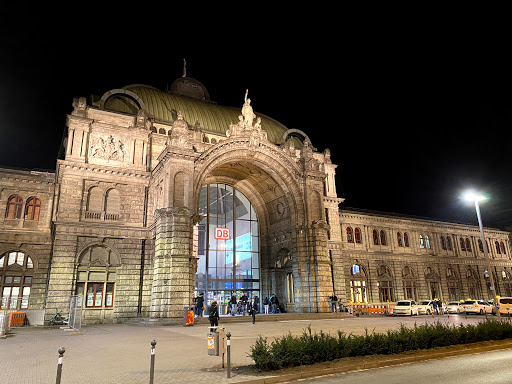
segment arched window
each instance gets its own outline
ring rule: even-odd
[[[461,236],[460,241],[460,246],[462,251],[466,251],[465,244],[465,242],[463,238]]]
[[[353,231],[351,227],[347,227],[346,231],[347,233],[347,242],[352,243],[354,242],[353,233]]]
[[[498,241],[495,241],[495,245],[496,251],[497,254],[501,254],[500,246]]]
[[[481,240],[478,240],[478,243],[479,251],[483,253],[484,251],[483,244]]]
[[[416,278],[414,272],[409,266],[405,266],[402,270],[402,281],[404,289],[403,294],[404,292],[404,298],[407,299],[417,300],[419,298],[417,297]]]
[[[404,236],[403,234],[404,240],[404,245],[405,247],[409,247],[409,237],[407,232],[404,232]]]
[[[23,199],[18,195],[12,195],[14,196],[9,197],[7,204],[5,217],[9,219],[20,219],[21,217],[22,210],[23,204]]]
[[[429,249],[431,248],[430,244],[430,240],[428,235],[425,235],[425,246],[428,250]]]
[[[391,271],[386,265],[382,265],[378,267],[377,271],[379,287],[379,298],[381,302],[394,301],[393,277],[392,276]]]
[[[399,232],[397,232],[397,243],[399,247],[403,247],[402,236],[403,235]]]
[[[451,238],[447,236],[446,239],[446,241],[447,249],[451,251],[452,249],[452,245]]]
[[[382,231],[381,229],[380,234],[381,245],[387,245],[386,239],[386,235],[383,229]]]
[[[424,242],[423,235],[420,234],[419,237],[420,248],[425,248]]]
[[[379,245],[379,238],[377,230],[373,230],[373,239],[374,245]]]
[[[446,242],[444,236],[441,236],[440,239],[442,249],[444,250],[448,249],[446,247]]]
[[[166,134],[166,130],[164,128],[160,128],[158,132],[160,134],[164,134],[165,135]]]
[[[466,248],[467,251],[470,252],[471,252],[471,244],[469,238],[466,238],[465,242]]]
[[[500,241],[500,246],[502,253],[502,254],[506,254],[505,246],[503,240],[501,243]]]
[[[5,254],[0,257],[0,292],[1,298],[0,305],[0,309],[28,309],[34,264],[31,258],[22,252],[14,251]]]
[[[362,239],[361,232],[360,228],[356,227],[354,232],[355,234],[355,242],[360,244],[361,242],[362,244]]]
[[[25,219],[27,220],[31,220],[38,221],[40,213],[41,203],[40,199],[39,199],[35,197],[31,197],[27,200],[26,204],[25,213]]]

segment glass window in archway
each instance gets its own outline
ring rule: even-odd
[[[258,222],[255,211],[251,203],[240,191],[226,184],[210,184],[203,187],[200,195],[199,214],[205,216],[198,225],[198,266],[196,274],[196,294],[203,293],[208,304],[215,300],[220,304],[220,314],[226,313],[229,300],[234,292],[238,299],[244,292],[250,300],[254,293],[259,296],[260,283]]]

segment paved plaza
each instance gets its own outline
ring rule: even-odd
[[[276,375],[272,373],[263,374],[240,368],[254,363],[247,355],[259,334],[271,339],[287,334],[300,335],[309,325],[313,331],[333,333],[339,330],[355,334],[363,334],[365,330],[379,332],[398,327],[402,323],[408,325],[439,320],[453,324],[464,323],[475,323],[485,318],[478,316],[469,316],[467,320],[462,316],[423,316],[398,318],[383,316],[340,317],[312,320],[290,315],[289,319],[282,317],[280,321],[263,321],[266,315],[259,315],[254,326],[248,316],[246,321],[227,323],[227,319],[221,318],[220,325],[232,334],[231,343],[231,363],[234,368],[231,379],[227,379],[225,370],[221,370],[221,357],[208,356],[206,335],[209,325],[201,324],[185,327],[177,325],[169,326],[147,326],[120,324],[84,325],[79,335],[56,327],[32,327],[12,328],[8,338],[0,340],[1,384],[55,383],[59,347],[66,347],[63,362],[62,384],[75,383],[149,383],[149,375],[151,339],[157,341],[155,352],[155,383],[235,383]]]

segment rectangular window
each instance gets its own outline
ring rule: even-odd
[[[106,292],[105,307],[111,307],[113,306],[114,290],[114,283],[107,283],[106,286]]]
[[[103,293],[103,283],[88,283],[87,286],[87,292],[86,307],[91,308],[101,307],[102,305]]]

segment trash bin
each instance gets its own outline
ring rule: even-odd
[[[183,322],[183,326],[195,325],[194,324],[194,315],[195,315],[194,311],[194,307],[184,307]]]
[[[214,326],[213,327],[209,327],[209,331],[207,334],[207,347],[208,355],[215,356],[219,356],[219,335],[218,328]]]
[[[10,314],[6,313],[0,313],[0,337],[5,337],[7,333]]]

